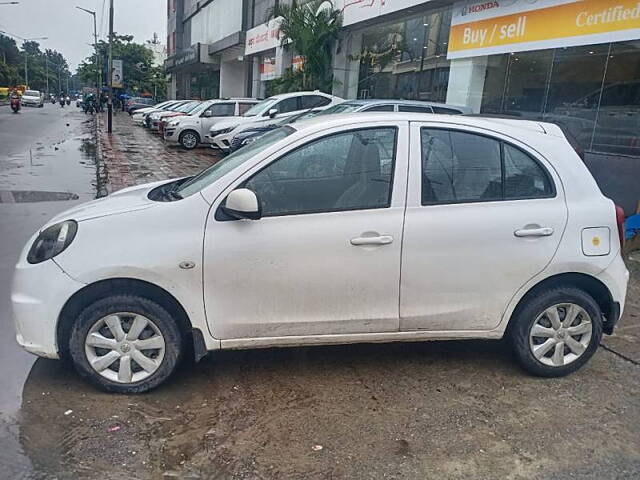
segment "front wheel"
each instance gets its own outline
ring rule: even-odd
[[[523,368],[534,375],[546,377],[558,377],[567,375],[579,369],[593,356],[599,345],[602,337],[602,316],[599,306],[589,294],[576,288],[568,287],[559,287],[542,291],[519,308],[512,319],[513,324],[510,330],[510,340],[517,359]]]
[[[70,353],[79,374],[103,390],[121,393],[140,393],[153,389],[169,378],[176,369],[183,352],[183,338],[173,318],[163,307],[146,298],[130,295],[119,295],[98,300],[82,311],[73,327],[69,344]]]
[[[180,143],[185,149],[190,150],[196,148],[200,141],[199,135],[193,131],[189,130],[182,133],[179,138]]]

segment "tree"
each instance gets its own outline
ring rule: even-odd
[[[281,44],[283,48],[292,49],[304,58],[304,64],[302,68],[301,88],[311,90],[317,89],[328,93],[332,91],[334,81],[332,71],[333,48],[342,24],[342,12],[331,7],[324,7],[328,3],[324,0],[313,0],[303,5],[294,0],[291,5],[278,4],[267,12],[267,20],[282,17],[280,28],[281,36]],[[289,72],[288,77],[295,76],[293,72]]]
[[[133,42],[133,35],[120,35],[114,34],[112,45],[114,59],[119,59],[123,61],[124,81],[124,89],[134,93],[153,93],[160,88],[160,96],[164,95],[165,85],[164,67],[153,66],[153,52],[144,45]],[[96,75],[95,64],[95,53],[83,60],[78,69],[78,74],[86,83],[95,84]],[[98,57],[102,80],[104,85],[108,84],[107,68],[109,43],[101,40],[98,44]]]
[[[62,54],[54,50],[47,49],[42,53],[39,43],[34,41],[24,41],[21,51],[17,46],[15,40],[0,34],[0,86],[13,86],[26,83],[24,75],[25,57],[28,69],[28,86],[33,89],[46,91],[48,73],[49,85],[51,91],[58,90],[58,78],[65,80],[70,75],[67,62]]]

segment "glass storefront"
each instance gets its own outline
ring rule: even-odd
[[[362,33],[362,49],[353,56],[358,58],[360,62],[358,86],[358,98],[394,98],[431,100],[445,102],[450,63],[446,60],[447,42],[451,16],[451,9],[442,9],[400,21],[371,27]]]
[[[585,151],[623,155],[640,156],[640,40],[613,43],[509,53],[475,58],[471,60],[475,68],[483,68],[484,78],[469,80],[456,79],[459,70],[454,67],[470,60],[446,60],[452,8],[440,8],[394,21],[377,24],[355,32],[357,50],[350,52],[349,58],[359,62],[357,98],[396,98],[446,102],[451,85],[475,98],[467,100],[481,113],[506,115],[551,122],[561,125]]]
[[[553,49],[507,54],[488,57],[487,72],[482,99],[481,113],[497,113],[547,121],[561,125],[586,150],[596,152],[640,156],[640,41],[625,42]]]

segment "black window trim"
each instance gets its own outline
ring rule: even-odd
[[[276,162],[288,155],[315,142],[319,141],[332,136],[341,135],[354,132],[370,130],[390,129],[394,131],[394,136],[393,155],[391,169],[390,188],[387,205],[382,207],[371,207],[365,208],[359,207],[347,208],[343,208],[332,210],[308,210],[296,212],[273,215],[265,214],[261,218],[272,218],[314,214],[332,213],[336,213],[352,211],[379,210],[391,208],[393,197],[398,142],[399,132],[399,128],[396,124],[395,125],[381,126],[360,127],[327,134],[290,150],[269,163],[236,186],[235,189],[242,188],[247,188],[246,185],[251,179]],[[225,200],[219,204],[218,211],[225,204]],[[220,221],[225,221],[228,219],[221,216]],[[228,220],[236,220],[234,217]]]
[[[552,199],[557,197],[557,189],[553,177],[541,161],[527,151],[511,142],[487,134],[458,128],[442,127],[420,126],[420,133],[420,200],[421,206],[430,206],[453,205],[483,203],[506,202],[529,200],[533,200]],[[500,149],[501,180],[502,184],[502,199],[484,199],[470,200],[448,201],[424,203],[422,193],[423,185],[423,165],[422,136],[424,130],[442,130],[452,132],[464,133],[484,137],[499,143]],[[505,198],[505,168],[504,145],[508,145],[520,151],[535,162],[539,166],[546,177],[551,187],[551,192],[543,196],[532,196],[512,198]]]

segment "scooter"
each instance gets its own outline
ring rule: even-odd
[[[70,97],[67,96],[65,100],[66,101],[66,105],[70,105],[71,102]]]
[[[19,111],[21,107],[20,99],[18,98],[12,98],[10,103],[11,107],[11,108],[16,115]]]
[[[56,101],[55,97],[52,96],[50,99],[51,103],[54,104],[56,103]]]
[[[65,102],[65,100],[62,96],[59,101],[60,106],[63,108],[64,108]]]

